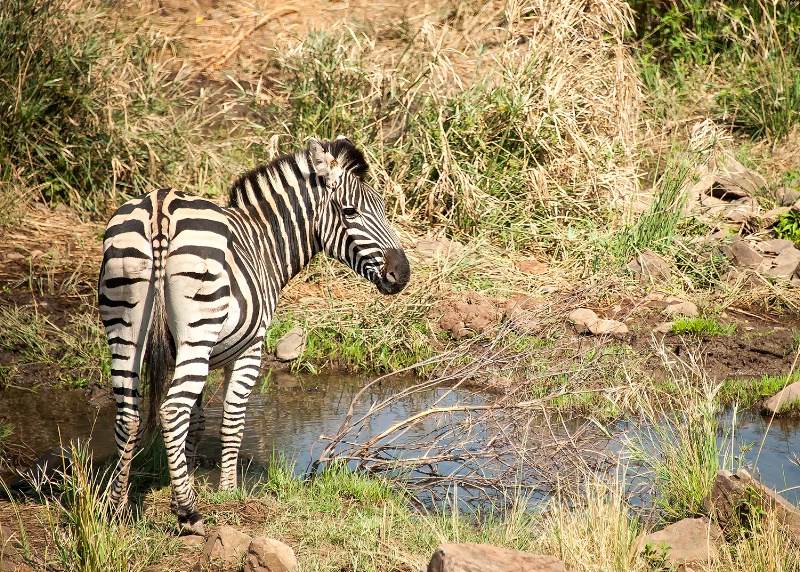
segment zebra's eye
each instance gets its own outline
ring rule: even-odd
[[[345,207],[341,210],[345,217],[353,217],[357,215],[358,214],[355,208],[349,207]]]

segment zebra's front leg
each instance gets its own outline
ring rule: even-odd
[[[230,366],[225,369],[225,383],[223,409],[223,417],[221,429],[222,456],[221,467],[220,490],[234,490],[237,485],[237,464],[245,420],[246,407],[253,387],[260,373],[261,353],[263,338],[266,329],[262,328],[255,342]]]

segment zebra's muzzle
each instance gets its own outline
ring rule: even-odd
[[[407,258],[402,249],[387,249],[384,253],[384,264],[380,273],[374,282],[380,293],[387,295],[396,294],[403,290],[410,278],[410,266]]]

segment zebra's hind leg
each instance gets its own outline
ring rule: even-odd
[[[206,419],[202,401],[202,394],[195,403],[191,410],[190,417],[189,428],[186,441],[186,454],[190,480],[194,485],[193,472],[196,466],[196,457],[198,446],[204,432]]]
[[[221,430],[222,455],[221,466],[220,490],[234,490],[237,485],[237,463],[244,427],[246,408],[253,387],[260,373],[261,351],[265,329],[262,328],[253,344],[237,358],[233,364],[225,369],[225,382],[222,425]]]

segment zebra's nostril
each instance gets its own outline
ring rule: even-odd
[[[385,280],[390,283],[392,284],[396,283],[397,280],[394,271],[386,273]]]

